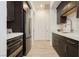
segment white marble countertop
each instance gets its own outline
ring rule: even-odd
[[[79,33],[78,32],[74,32],[66,33],[54,31],[52,32],[62,36],[73,39],[79,41]]]
[[[7,39],[9,39],[19,36],[24,34],[22,33],[9,33],[11,34],[7,34]]]

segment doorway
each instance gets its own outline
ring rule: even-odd
[[[34,39],[35,40],[50,40],[50,35],[49,37],[50,33],[50,11],[48,10],[36,10],[34,15],[33,26],[34,24],[33,29],[33,31],[34,35],[33,33]]]

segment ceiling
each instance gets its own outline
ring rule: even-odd
[[[29,11],[29,8],[26,2],[24,0],[23,5],[23,9],[27,12],[28,9]]]
[[[32,1],[31,3],[33,8],[37,10],[42,9],[49,9],[50,7],[50,1]]]
[[[31,6],[32,4],[33,9],[37,10],[44,9],[57,8],[57,7],[60,3],[62,1],[31,1]]]

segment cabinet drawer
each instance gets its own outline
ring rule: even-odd
[[[22,45],[22,42],[19,42],[14,45],[7,48],[7,56],[9,56],[11,54]]]
[[[14,57],[18,56],[18,54],[22,52],[23,45],[22,47],[22,45],[17,49],[15,49],[17,50],[13,52],[13,53],[8,56],[10,57]]]
[[[22,40],[16,40],[13,42],[9,42],[11,43],[6,45],[9,47],[16,44],[17,43],[21,41]]]
[[[19,37],[12,38],[7,40],[7,45],[12,44],[10,43],[14,42],[18,40],[22,40],[23,36],[17,36]]]
[[[20,36],[10,39],[7,40],[7,56],[9,56],[15,52],[20,46],[23,46],[23,38],[22,37],[24,36]]]

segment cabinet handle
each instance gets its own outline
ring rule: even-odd
[[[67,45],[65,45],[65,54],[67,50]]]
[[[70,41],[72,40],[67,40],[68,43],[75,45],[77,43]]]

